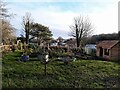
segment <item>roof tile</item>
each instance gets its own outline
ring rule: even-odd
[[[104,40],[106,41],[101,41],[98,45],[97,43],[97,47],[107,48],[110,49],[111,48],[119,42],[119,40]]]

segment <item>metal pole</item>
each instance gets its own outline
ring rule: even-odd
[[[47,75],[46,68],[47,70],[47,65],[45,60],[45,72],[44,70],[45,74],[46,75]]]

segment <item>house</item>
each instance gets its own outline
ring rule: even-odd
[[[101,42],[97,44],[97,49],[96,54],[99,58],[100,57],[110,60],[120,60],[120,41],[118,40],[108,40],[104,41],[101,41]]]
[[[96,45],[94,44],[86,44],[85,46],[85,50],[86,54],[92,55],[96,55]]]
[[[76,39],[72,38],[68,39],[63,43],[67,43],[65,44],[70,48],[76,48],[77,44],[76,43]]]
[[[57,41],[58,45],[58,46],[62,46],[64,39],[62,37],[58,37]]]
[[[50,46],[57,46],[58,45],[57,40],[53,40],[50,42]]]

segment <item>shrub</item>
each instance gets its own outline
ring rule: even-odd
[[[50,58],[56,57],[60,57],[71,56],[73,54],[70,52],[58,52],[50,51],[49,54]]]

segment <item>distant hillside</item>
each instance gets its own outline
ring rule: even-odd
[[[110,34],[104,34],[94,35],[90,38],[87,38],[86,41],[87,44],[91,43],[94,44],[98,43],[99,41],[108,40],[118,40],[119,38],[119,34],[117,33],[114,33]]]

